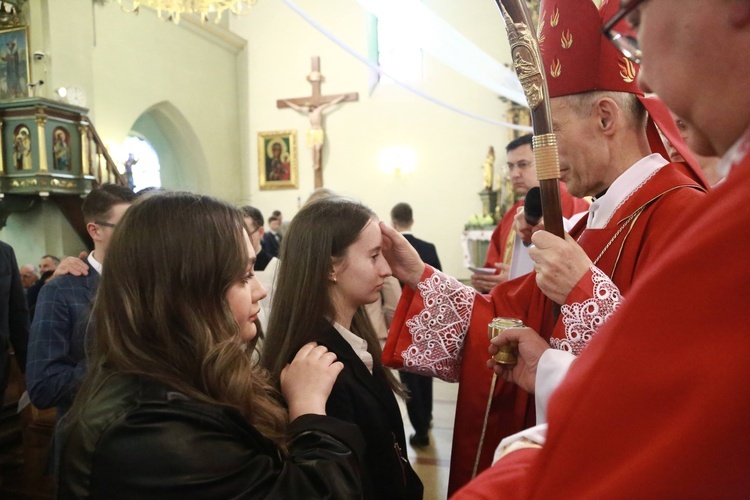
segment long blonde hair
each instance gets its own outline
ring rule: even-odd
[[[192,398],[208,403],[234,407],[263,434],[283,448],[287,417],[285,410],[277,402],[266,371],[258,367],[252,359],[253,342],[244,342],[226,297],[228,290],[245,275],[249,256],[243,237],[244,224],[241,212],[232,206],[209,197],[188,193],[164,192],[148,195],[136,202],[126,213],[112,237],[92,314],[94,329],[88,376],[71,412],[75,416],[112,373],[138,374],[155,379]]]

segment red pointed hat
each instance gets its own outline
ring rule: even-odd
[[[642,94],[635,82],[639,66],[624,57],[601,32],[602,25],[618,11],[619,1],[604,1],[599,10],[592,0],[542,0],[540,7],[539,28],[539,43],[546,74],[550,97],[556,97],[597,90],[629,92],[636,94]],[[622,20],[616,28],[626,29],[627,25]]]
[[[602,32],[602,27],[618,10],[620,2],[615,0],[604,0],[598,9],[592,0],[541,0],[538,39],[549,92],[551,98],[592,91],[616,91],[636,94],[649,113],[647,133],[652,151],[669,158],[655,125],[659,128],[686,160],[688,173],[705,187],[709,186],[691,152],[684,143],[666,106],[655,96],[645,97],[636,82],[639,66],[625,57]],[[619,33],[632,33],[632,27],[623,19],[614,27]]]

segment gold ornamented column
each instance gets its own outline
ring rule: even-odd
[[[87,174],[94,175],[90,161],[89,150],[90,146],[88,138],[88,125],[82,121],[78,128],[80,134],[81,148],[81,175],[83,176]]]
[[[37,130],[39,147],[39,172],[48,172],[47,153],[46,145],[45,132],[45,125],[47,118],[43,115],[36,115]]]
[[[0,174],[4,175],[6,173],[4,167],[4,154],[2,145],[2,141],[0,139]],[[0,137],[2,137],[2,133],[3,123],[0,119]]]

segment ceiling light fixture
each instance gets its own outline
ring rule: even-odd
[[[228,11],[235,14],[245,14],[249,12],[250,6],[254,4],[257,0],[133,0],[117,0],[123,10],[129,12],[138,13],[141,6],[153,8],[161,20],[170,20],[177,24],[183,14],[197,14],[203,23],[211,19],[214,23],[220,22],[223,12]]]

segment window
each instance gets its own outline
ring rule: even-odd
[[[149,187],[161,188],[160,165],[157,153],[148,141],[144,138],[131,135],[120,145],[115,145],[109,147],[112,156],[122,174],[126,176],[128,182],[136,192]]]
[[[399,80],[407,82],[419,82],[422,78],[422,70],[423,54],[418,40],[416,31],[409,27],[407,16],[402,13],[393,13],[396,15],[381,15],[377,20],[377,62],[384,72]],[[380,82],[391,83],[391,79],[385,75],[381,75]]]

